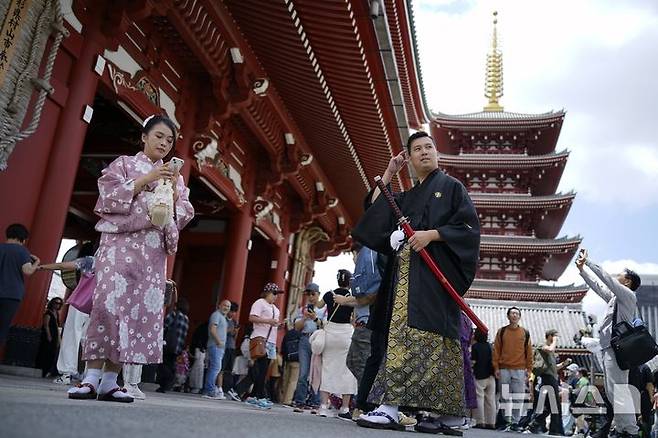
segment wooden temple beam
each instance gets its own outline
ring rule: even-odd
[[[240,114],[242,118],[263,145],[270,156],[272,163],[278,163],[281,152],[275,148],[271,140],[264,132],[274,129],[280,137],[287,132],[292,133],[295,139],[296,146],[301,155],[312,156],[311,150],[305,143],[300,131],[289,118],[287,109],[275,90],[271,90],[262,97],[269,103],[268,107],[275,115],[280,128],[262,125],[269,118],[264,115],[258,118],[249,110],[248,101],[232,112]],[[229,11],[223,3],[205,0],[200,0],[195,8],[196,13],[205,12],[220,30],[223,38],[229,48],[238,48],[241,60],[239,69],[247,71],[241,73],[247,77],[260,78],[265,78],[266,74],[260,65],[255,55],[249,48],[248,44],[237,27]],[[182,8],[188,3],[184,0],[168,0],[170,4],[176,12],[169,12],[168,15],[187,43],[192,47],[212,76],[219,74],[215,60],[205,52],[198,34],[205,28],[197,26],[192,28],[192,14],[182,15]],[[336,193],[330,180],[314,159],[310,164],[311,175],[313,179],[309,185],[313,186],[316,181],[321,181],[325,187],[328,193]],[[295,179],[290,177],[299,171],[300,166],[296,169],[275,169],[282,173],[303,199],[308,200],[308,194]],[[277,177],[272,182],[276,185],[280,184],[281,179]],[[346,217],[346,211],[341,213]],[[262,106],[258,109],[263,112]]]

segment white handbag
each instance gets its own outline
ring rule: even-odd
[[[313,354],[322,354],[325,347],[326,337],[326,332],[324,328],[320,328],[314,332],[310,335],[309,339],[311,346],[311,350]],[[337,305],[327,321],[331,321],[331,320],[340,306],[341,305]],[[351,295],[348,292],[347,296]]]
[[[313,354],[322,354],[325,347],[326,333],[324,329],[318,329],[310,335],[309,339],[311,346],[311,350]]]

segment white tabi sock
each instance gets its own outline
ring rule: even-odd
[[[117,380],[118,376],[118,372],[107,372],[107,371],[103,373],[100,385],[98,389],[98,394],[106,394],[116,388],[118,388]],[[117,391],[112,394],[112,398],[135,398],[124,390],[122,391]]]
[[[88,368],[84,378],[81,384],[87,383],[91,385],[98,391],[101,374],[101,369]],[[84,386],[79,387],[73,387],[68,390],[69,393],[78,393],[85,394],[91,392],[91,388]]]
[[[113,389],[118,387],[117,380],[118,376],[118,372],[109,372],[107,371],[103,373],[100,385],[98,389],[98,394],[105,394]]]
[[[399,413],[398,406],[395,406],[382,404],[372,412],[380,412],[386,414],[392,418],[395,422],[399,422]],[[391,422],[387,417],[381,416],[371,415],[367,414],[365,419],[373,423],[377,423],[386,424]]]

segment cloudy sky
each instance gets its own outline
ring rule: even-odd
[[[427,100],[432,111],[456,114],[480,111],[485,103],[483,95],[486,54],[491,44],[492,12],[498,10],[498,34],[504,62],[504,95],[501,101],[507,111],[535,113],[566,109],[567,113],[557,148],[570,150],[571,154],[559,188],[563,192],[575,190],[578,194],[561,234],[584,236],[583,245],[590,250],[590,256],[612,271],[628,265],[643,273],[658,274],[658,74],[658,1],[559,0],[543,1],[513,0],[413,0],[421,65]],[[350,266],[350,257],[317,265],[317,279],[329,287],[336,267]],[[570,268],[561,280],[562,284],[579,280],[574,269]]]

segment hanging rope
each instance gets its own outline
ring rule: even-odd
[[[32,35],[28,59],[23,70],[17,79],[12,97],[6,108],[6,114],[2,122],[0,145],[0,172],[7,169],[7,161],[17,142],[26,138],[35,132],[39,124],[46,98],[54,90],[50,82],[57,53],[63,37],[70,35],[63,23],[63,17],[59,0],[53,0],[49,2],[45,2]],[[55,35],[45,66],[43,78],[35,77],[31,80],[32,88],[26,88],[22,86],[29,75],[34,74],[35,68],[38,75],[40,51],[36,39],[46,33]],[[28,101],[33,88],[39,90],[32,114],[32,119],[25,129],[20,131],[22,121],[20,116],[19,101],[26,96]],[[49,18],[54,16],[54,20],[49,23]]]

